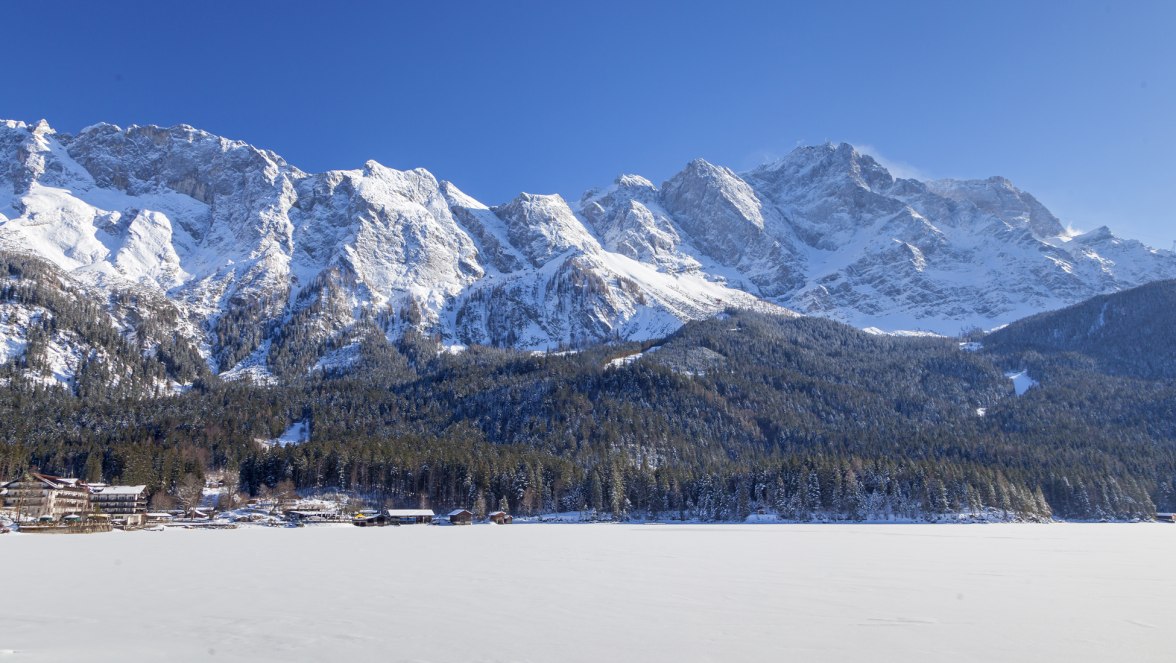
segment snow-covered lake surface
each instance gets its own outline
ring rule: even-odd
[[[1164,525],[528,525],[516,526],[262,529],[147,532],[68,536],[0,535],[0,661],[509,661],[563,662],[572,661],[1176,661],[1176,576],[1170,571],[1176,526]]]

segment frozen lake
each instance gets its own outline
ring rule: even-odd
[[[1171,566],[1176,547],[1176,525],[1131,525],[602,525],[260,529],[120,533],[74,536],[0,535],[0,661],[201,661],[872,661],[1174,661],[1176,657],[1176,582]]]

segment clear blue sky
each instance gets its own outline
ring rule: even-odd
[[[357,167],[369,158],[399,168],[423,166],[491,205],[525,191],[573,195],[626,171],[660,182],[697,156],[741,171],[802,144],[848,140],[909,171],[935,177],[1007,176],[1080,229],[1107,224],[1118,232],[1168,248],[1176,237],[1176,160],[1176,2],[567,2],[190,2],[0,2],[5,22],[0,117],[30,121],[45,118],[60,131],[71,132],[95,122],[189,124],[276,151],[306,171]]]

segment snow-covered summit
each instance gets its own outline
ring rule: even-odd
[[[91,125],[74,135],[58,134],[48,124],[1,121],[0,126],[0,250],[31,254],[55,264],[63,278],[105,296],[112,320],[126,332],[167,308],[171,328],[200,348],[215,371],[248,365],[300,371],[374,327],[393,338],[411,327],[439,335],[450,344],[489,343],[541,349],[621,338],[646,339],[731,306],[800,310],[868,327],[953,333],[970,326],[992,327],[1030,313],[1176,274],[1176,256],[1116,237],[1106,229],[1073,236],[1039,201],[1002,178],[924,182],[893,177],[880,163],[848,144],[801,147],[777,161],[741,174],[698,158],[659,186],[637,174],[620,175],[610,186],[586,193],[574,207],[558,195],[523,194],[499,206],[487,206],[423,169],[397,170],[370,160],[357,169],[307,174],[272,152],[189,127]]]
[[[571,250],[592,252],[600,249],[598,242],[579,220],[563,198],[558,195],[539,195],[523,193],[513,200],[501,206],[494,208],[494,212],[505,222],[510,243],[524,253],[534,267],[540,267],[560,255]]]
[[[1021,224],[1028,225],[1038,238],[1055,237],[1064,234],[1065,228],[1055,216],[1031,195],[1020,190],[1004,177],[995,176],[982,180],[934,180],[926,183],[928,190],[940,196],[961,203],[974,205],[978,210],[996,217],[1012,225]]]
[[[181,333],[207,352],[213,369],[226,372],[244,361],[265,364],[270,353],[314,352],[348,343],[360,324],[377,325],[391,338],[414,326],[459,343],[499,343],[541,348],[667,333],[682,322],[736,305],[759,305],[753,297],[697,274],[680,278],[603,248],[592,229],[558,196],[524,194],[497,208],[488,207],[422,169],[400,171],[369,160],[360,169],[311,174],[298,169],[271,152],[182,125],[174,127],[93,125],[73,136],[57,134],[43,122],[36,125],[8,121],[0,125],[0,249],[31,254],[56,264],[65,277],[111,296],[133,290],[156,306],[172,307]],[[112,303],[111,316],[125,327],[127,316]],[[313,365],[317,356],[293,360],[293,365]]]

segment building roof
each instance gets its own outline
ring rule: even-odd
[[[121,485],[109,485],[97,489],[96,493],[103,495],[137,495],[146,492],[146,485],[129,486]]]
[[[86,484],[78,478],[66,478],[34,472],[29,472],[26,478],[21,478],[2,484],[5,488],[15,483],[23,481],[27,478],[36,481],[40,482],[49,488],[56,489],[74,487],[87,488]]]
[[[57,484],[63,487],[70,486],[77,486],[84,487],[85,483],[81,480],[77,478],[67,478],[50,475],[40,474],[34,473],[33,476],[43,481]]]
[[[495,511],[488,514],[488,516],[496,516],[500,515],[504,516],[509,515],[505,512],[500,510],[499,511]]]
[[[386,512],[390,517],[432,517],[435,515],[433,511],[429,509],[391,509]]]
[[[79,479],[75,478],[67,478],[49,475],[34,473],[32,476],[44,482],[49,483],[57,484],[58,487],[85,487],[85,483]]]
[[[472,512],[465,509],[457,509],[449,512],[448,516],[451,517],[458,515],[464,514],[468,514],[472,515]]]

